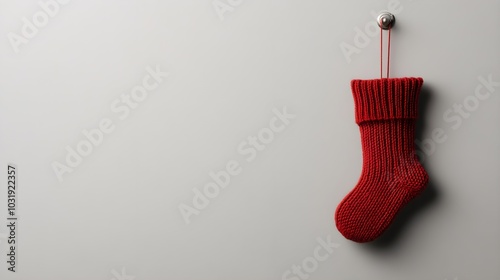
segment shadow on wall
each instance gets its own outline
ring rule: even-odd
[[[394,246],[397,242],[404,234],[405,229],[411,224],[411,220],[419,213],[430,205],[437,202],[439,198],[439,193],[432,175],[432,170],[425,166],[427,161],[424,161],[423,164],[429,175],[429,182],[426,189],[417,197],[408,203],[398,214],[393,222],[383,235],[373,242],[369,243],[370,248],[381,249]],[[433,93],[431,89],[424,83],[421,90],[419,98],[419,117],[416,126],[416,139],[423,139],[426,128],[425,118],[427,110],[432,99]]]

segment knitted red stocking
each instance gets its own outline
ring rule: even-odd
[[[355,117],[360,129],[363,159],[363,166],[361,176],[356,186],[343,200],[338,206],[335,215],[336,226],[345,237],[356,242],[369,242],[379,237],[390,224],[400,209],[421,192],[425,187],[428,181],[428,175],[417,159],[415,152],[414,139],[418,105],[418,96],[424,79],[411,77],[412,78],[399,78],[364,80],[352,80],[351,87],[355,105]]]

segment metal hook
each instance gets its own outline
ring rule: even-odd
[[[395,16],[392,14],[388,12],[382,12],[377,18],[377,22],[380,28],[384,29],[382,30],[387,30],[392,28],[394,26],[395,22]]]

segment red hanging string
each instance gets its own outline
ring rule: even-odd
[[[381,31],[380,34],[380,78],[383,79],[383,34],[383,30],[384,29],[380,28]],[[387,61],[386,74],[386,78],[389,78],[390,70],[390,57],[391,37],[391,28],[389,28],[388,33],[388,48]]]
[[[390,56],[391,40],[391,28],[389,28],[388,35],[388,49],[387,66],[387,78],[389,78],[389,75],[390,71],[389,73],[390,61]]]

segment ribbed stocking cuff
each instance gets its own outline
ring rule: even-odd
[[[351,88],[355,104],[355,119],[358,124],[367,121],[399,119],[416,119],[418,114],[418,99],[421,87],[423,83],[423,79],[419,77],[405,77],[401,78],[391,78],[363,80],[356,79],[351,81]]]

